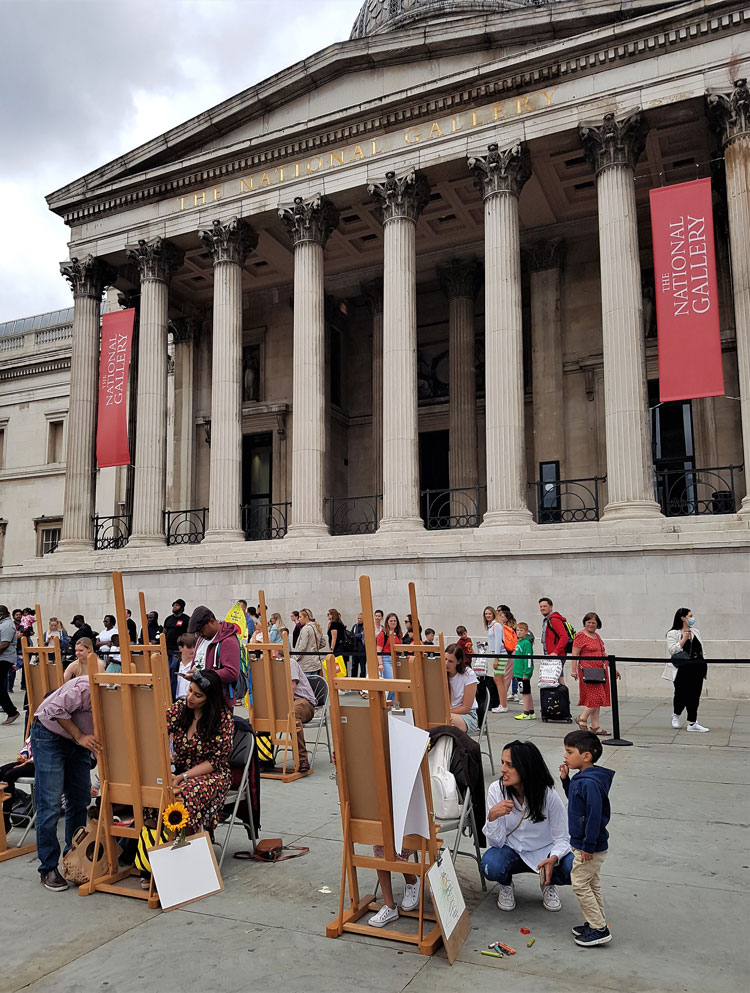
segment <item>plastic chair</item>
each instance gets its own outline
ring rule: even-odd
[[[313,768],[317,751],[320,743],[321,731],[325,730],[329,761],[333,762],[329,725],[329,686],[326,680],[321,677],[313,675],[307,676],[316,698],[316,706],[313,718],[304,726],[305,730],[310,729],[317,731],[309,766]]]
[[[255,734],[251,731],[244,732],[251,736],[252,740],[246,761],[242,766],[230,766],[232,781],[225,803],[230,802],[234,796],[234,804],[231,815],[225,823],[226,833],[221,848],[221,854],[219,862],[219,869],[221,870],[232,831],[237,822],[249,828],[253,854],[256,848],[257,834],[253,818],[252,803],[249,782],[251,765],[256,747]],[[246,801],[248,813],[249,824],[237,818],[237,812],[242,799]]]
[[[477,731],[468,732],[470,737],[477,739],[479,743],[481,751],[488,756],[492,774],[495,775],[495,765],[492,751],[487,722],[487,716],[489,712],[489,705],[481,714]],[[485,738],[486,747],[482,748],[482,739]]]
[[[450,853],[454,865],[458,854],[474,859],[477,863],[483,892],[487,890],[486,882],[481,865],[481,850],[479,840],[479,834],[474,813],[473,804],[470,791],[466,789],[463,802],[460,806],[460,816],[456,819],[438,819],[439,825],[439,831],[441,835],[455,832],[455,840]],[[474,851],[465,851],[460,848],[461,839],[468,828],[468,836],[472,838],[474,846]]]

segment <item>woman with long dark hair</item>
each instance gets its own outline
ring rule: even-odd
[[[488,847],[482,859],[482,867],[485,877],[500,884],[497,902],[499,910],[512,911],[516,905],[513,875],[538,871],[544,909],[557,912],[562,906],[556,887],[570,884],[570,873],[573,862],[566,813],[561,799],[555,790],[552,776],[538,748],[532,742],[516,740],[506,745],[502,753],[501,778],[489,786],[487,805],[488,813],[484,831],[487,837]]]
[[[380,678],[394,679],[392,653],[392,645],[402,643],[402,631],[399,618],[394,612],[390,612],[385,617],[383,628],[377,636],[376,640],[378,652],[378,666]],[[389,693],[386,698],[392,702],[395,698],[395,694]]]
[[[703,647],[693,614],[689,608],[683,607],[676,611],[671,629],[667,632],[666,639],[667,652],[675,668],[672,727],[676,729],[680,728],[680,717],[683,710],[687,711],[686,731],[709,732],[708,728],[701,725],[697,719],[699,702],[707,672],[707,665],[704,660]]]
[[[234,726],[231,713],[224,700],[223,684],[215,670],[195,671],[189,683],[185,699],[176,701],[167,711],[167,729],[172,738],[175,771],[172,784],[188,811],[188,833],[204,829],[212,833],[218,822],[231,782],[229,758],[233,742]]]

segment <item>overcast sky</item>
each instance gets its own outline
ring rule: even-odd
[[[62,0],[0,0],[0,202],[4,230],[0,245],[0,322],[72,305],[71,293],[59,273],[59,262],[67,258],[68,226],[48,210],[44,197],[100,165],[303,58],[348,35],[363,0]]]

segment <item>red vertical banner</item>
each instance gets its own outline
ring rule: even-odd
[[[660,398],[662,402],[723,395],[724,391],[710,178],[651,190],[650,199],[653,246],[659,367]]]
[[[127,415],[128,384],[135,311],[133,308],[103,315],[102,321],[97,430],[97,466],[101,468],[130,464]]]

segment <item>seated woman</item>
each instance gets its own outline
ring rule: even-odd
[[[467,664],[464,657],[463,649],[457,644],[453,643],[445,648],[445,661],[449,684],[451,714],[450,721],[453,726],[465,732],[476,732],[478,728],[478,713],[476,696],[478,684],[478,677]]]
[[[185,699],[176,701],[167,711],[167,729],[172,737],[174,766],[173,787],[188,811],[188,834],[205,829],[212,835],[220,817],[231,782],[229,758],[233,742],[234,726],[231,712],[224,702],[223,685],[216,671],[195,671],[190,680]]]
[[[74,651],[75,659],[65,668],[63,680],[65,682],[74,678],[88,675],[88,660],[89,656],[94,650],[92,641],[86,637],[81,637],[76,642]],[[97,663],[98,671],[102,673],[105,669],[105,662],[97,656],[95,656]]]
[[[502,753],[501,779],[490,784],[487,801],[488,815],[484,829],[489,847],[482,858],[482,869],[486,878],[500,883],[497,905],[500,910],[513,911],[516,905],[513,882],[513,875],[528,872],[539,872],[544,908],[550,911],[560,911],[561,903],[556,886],[569,885],[573,859],[565,810],[561,799],[554,789],[552,776],[539,750],[532,742],[516,740],[506,745]]]

